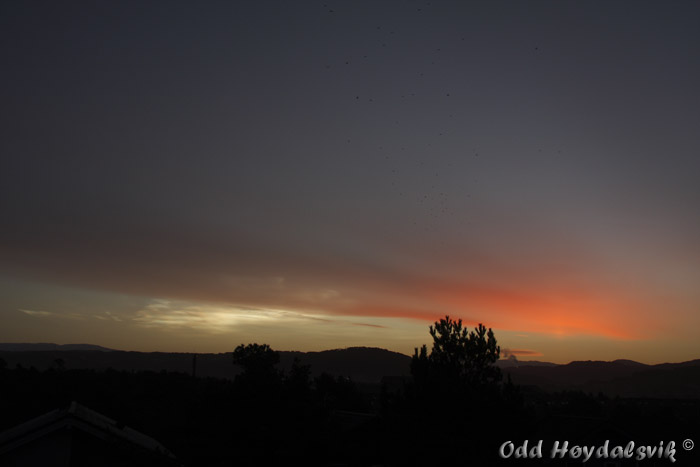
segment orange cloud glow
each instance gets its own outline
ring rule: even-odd
[[[197,243],[198,248],[179,248],[194,245],[191,238],[180,239],[174,234],[162,238],[152,249],[137,255],[122,255],[109,248],[109,242],[81,249],[72,244],[63,247],[32,244],[32,255],[20,255],[17,247],[5,257],[29,272],[40,270],[42,275],[93,288],[175,300],[283,310],[304,314],[407,318],[430,323],[446,315],[462,319],[470,325],[481,323],[493,328],[558,336],[587,335],[626,340],[645,337],[656,324],[649,313],[640,313],[646,308],[653,307],[655,303],[644,303],[628,290],[600,279],[587,268],[584,261],[573,263],[568,271],[542,262],[533,274],[523,264],[484,254],[465,255],[470,261],[451,265],[448,272],[435,273],[428,261],[420,258],[427,268],[403,268],[389,262],[381,263],[369,257],[340,258],[313,252],[308,254],[259,246],[253,251],[231,246],[222,240],[222,245]]]

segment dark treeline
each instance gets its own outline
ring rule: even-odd
[[[548,448],[554,439],[575,444],[600,444],[605,440],[654,444],[697,437],[700,405],[697,400],[628,400],[578,392],[548,393],[531,388],[520,388],[503,379],[494,364],[500,350],[492,333],[480,326],[470,333],[458,322],[446,319],[432,326],[433,349],[417,349],[411,364],[411,378],[380,386],[359,385],[348,379],[324,374],[313,378],[309,367],[296,362],[284,373],[277,369],[279,354],[265,345],[240,345],[233,353],[233,363],[244,368],[234,381],[209,378],[195,378],[184,373],[65,370],[59,361],[45,372],[21,367],[0,369],[0,431],[32,418],[75,401],[156,439],[169,448],[185,466],[260,465],[418,465],[564,465],[565,460],[538,459],[530,461],[498,458],[498,447],[508,439],[517,445],[542,439]],[[677,465],[690,465],[687,453],[677,446]],[[671,465],[663,459],[643,465]],[[603,465],[602,458],[598,464],[593,459],[585,465]]]

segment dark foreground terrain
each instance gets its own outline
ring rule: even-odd
[[[113,420],[117,428],[129,427],[160,442],[176,456],[171,465],[199,466],[248,465],[421,465],[581,465],[581,459],[549,459],[553,441],[600,447],[606,440],[625,446],[629,441],[654,446],[675,441],[675,464],[666,458],[642,459],[591,458],[584,465],[698,465],[697,451],[684,451],[680,444],[687,439],[700,440],[700,398],[684,398],[616,397],[584,391],[546,390],[532,384],[519,386],[505,382],[466,394],[445,388],[426,390],[416,386],[407,371],[387,375],[383,382],[357,381],[341,375],[315,371],[300,359],[272,372],[240,373],[235,378],[193,377],[191,372],[99,369],[70,369],[64,360],[56,359],[43,370],[10,363],[4,353],[0,379],[0,430],[5,430],[57,408],[68,408],[73,401]],[[499,447],[510,439],[516,447],[528,439],[529,449],[542,438],[544,457],[530,460],[498,457]],[[685,386],[691,392],[696,365],[688,365]],[[684,372],[660,374],[660,385],[671,378],[684,378]],[[361,362],[345,362],[345,372],[362,371]],[[620,377],[647,381],[651,376],[633,372]],[[545,386],[553,384],[551,379],[543,379]]]

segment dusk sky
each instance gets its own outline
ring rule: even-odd
[[[375,346],[406,353],[429,341],[428,325],[445,315],[493,328],[500,345],[520,358],[559,362],[627,358],[649,363],[700,359],[700,2],[625,1],[404,1],[0,2],[0,155],[0,342],[90,343],[129,351],[228,352],[241,343],[267,343],[277,350],[320,350],[355,346]]]

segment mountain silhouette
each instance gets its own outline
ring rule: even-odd
[[[616,360],[611,362],[599,361],[576,361],[565,365],[547,366],[525,366],[505,368],[504,372],[510,375],[514,383],[526,386],[535,386],[549,391],[572,390],[580,390],[593,393],[602,392],[610,396],[672,398],[697,398],[700,393],[700,359],[686,362],[649,365],[629,360]]]
[[[594,393],[602,392],[610,396],[677,398],[697,398],[700,393],[700,360],[652,365],[622,359],[611,361],[575,361],[564,365],[545,362],[504,359],[496,362],[505,374],[510,376],[513,382],[524,387],[537,387],[546,391],[578,390]],[[90,344],[0,344],[0,356],[9,369],[18,365],[44,370],[54,366],[59,358],[65,369],[79,369],[172,372],[193,374],[193,353],[141,352],[112,350]],[[310,365],[311,376],[316,377],[324,373],[336,377],[348,378],[357,383],[378,385],[387,378],[402,381],[410,375],[410,356],[380,348],[362,347],[313,352],[280,351],[279,370],[289,372],[296,357],[302,365]],[[232,363],[232,352],[196,354],[196,376],[211,377],[231,380],[242,371]]]
[[[122,351],[96,352],[94,348],[105,349],[98,346],[92,346],[87,350],[71,350],[67,346],[49,347],[56,344],[0,344],[0,356],[10,368],[20,365],[44,370],[53,366],[55,361],[60,358],[64,363],[65,369],[86,369],[105,370],[109,368],[117,370],[138,371],[165,371],[187,373],[192,373],[193,353],[142,352]],[[298,358],[301,364],[311,366],[311,376],[318,376],[323,373],[349,378],[356,382],[369,383],[379,383],[384,376],[405,376],[409,374],[410,356],[379,348],[351,347],[352,348],[312,352],[280,351],[279,369],[288,373],[294,359]],[[232,363],[232,352],[213,354],[197,354],[196,365],[196,376],[232,379],[242,371]],[[5,346],[23,350],[7,350]]]

